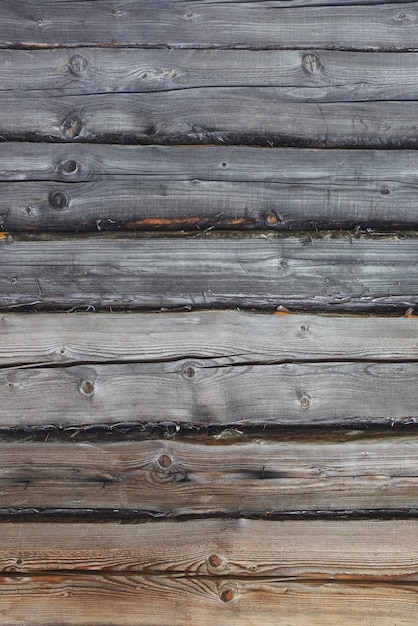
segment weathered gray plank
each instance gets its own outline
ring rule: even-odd
[[[262,238],[192,238],[164,239],[92,237],[83,239],[21,240],[4,236],[0,240],[0,256],[2,267],[0,279],[0,304],[3,309],[25,306],[53,306],[67,309],[79,306],[100,308],[112,306],[119,307],[162,309],[169,307],[233,307],[272,308],[281,305],[292,308],[364,310],[394,306],[408,308],[418,303],[418,285],[414,268],[418,261],[418,240],[414,237],[356,238],[337,235],[318,237],[287,237],[264,234]]]
[[[3,524],[1,528],[2,548],[0,555],[0,572],[36,573],[45,570],[99,570],[153,574],[173,574],[191,576],[211,575],[256,577],[269,576],[308,579],[382,580],[387,581],[418,580],[418,523],[414,520],[379,521],[375,520],[325,521],[257,521],[242,518],[238,520],[221,520],[213,519],[178,522],[145,523],[140,525],[123,524],[69,523],[65,524],[49,523],[45,533],[45,524]]]
[[[397,623],[406,626],[416,626],[417,606],[416,600],[417,588],[416,584],[346,584],[314,582],[309,583],[279,582],[273,579],[255,580],[218,577],[194,578],[179,578],[172,576],[151,576],[103,574],[72,574],[48,573],[28,576],[8,576],[1,579],[2,589],[0,615],[4,626],[37,626],[41,623],[45,626],[115,626],[195,626],[196,622],[201,626],[210,626],[214,624],[252,626],[305,626],[311,624],[351,626],[355,623],[370,626],[392,626]]]
[[[416,150],[326,150],[291,148],[277,148],[273,150],[255,147],[223,146],[200,146],[186,147],[164,146],[150,146],[67,143],[0,142],[0,181],[37,181],[76,182],[103,181],[110,177],[125,177],[128,185],[130,178],[146,181],[184,181],[197,180],[219,182],[243,182],[292,184],[313,186],[321,183],[330,185],[353,184],[366,187],[373,182],[381,183],[383,189],[395,182],[411,185],[417,184],[418,157]]]
[[[0,183],[0,228],[13,232],[68,232],[124,230],[203,231],[208,229],[321,230],[329,228],[418,228],[418,201],[415,183],[391,180],[388,185],[373,179],[361,185],[353,181],[281,183],[206,181],[193,178],[187,181],[161,181],[132,177],[109,177],[102,181],[79,183],[54,183],[48,182]]]
[[[228,365],[228,359],[188,360],[167,363],[104,365],[83,365],[60,368],[8,368],[0,370],[0,384],[3,389],[0,411],[0,424],[4,426],[19,426],[49,424],[79,424],[129,422],[163,422],[168,421],[209,425],[220,424],[282,424],[291,425],[371,423],[418,422],[415,383],[418,373],[418,363],[333,363],[262,365]]]
[[[78,145],[7,142],[0,145],[0,179],[8,182],[0,184],[0,223],[5,230],[54,231],[109,230],[122,228],[149,229],[261,228],[272,229],[313,228],[367,226],[416,227],[418,203],[416,193],[418,158],[415,151],[310,150],[233,147],[203,147],[183,148],[156,146]]]
[[[140,94],[114,94],[56,97],[52,98],[11,95],[5,92],[0,93],[0,133],[3,138],[11,140],[108,141],[116,143],[258,143],[268,146],[292,145],[310,147],[415,148],[418,144],[417,117],[418,103],[409,101],[361,102],[296,102],[294,98],[288,97],[279,88],[224,87],[207,89],[192,89]]]
[[[150,50],[91,48],[78,49],[20,50],[0,49],[0,91],[20,90],[31,91],[31,95],[74,95],[113,92],[143,92],[205,87],[235,87],[250,86],[281,87],[284,97],[302,101],[311,98],[316,101],[408,100],[418,98],[418,71],[415,53],[384,53],[380,54],[317,50],[276,50],[262,51],[240,50]]]
[[[1,443],[0,510],[4,513],[22,510],[36,512],[42,509],[67,511],[104,509],[114,515],[129,510],[150,512],[158,517],[186,515],[272,515],[280,513],[372,510],[403,511],[417,510],[417,486],[418,441],[416,436],[377,438],[359,438],[355,433],[340,441],[312,435],[305,440],[260,437],[250,444],[245,436],[241,441],[225,444],[223,438],[214,439],[209,445],[176,441],[156,440],[116,443],[55,443]]]
[[[122,362],[140,362],[185,359],[225,358],[230,363],[257,363],[347,360],[370,361],[418,361],[418,319],[403,317],[353,317],[309,315],[257,315],[248,312],[228,311],[167,314],[84,313],[70,314],[1,314],[0,319],[0,366],[9,366],[42,363]]]
[[[26,0],[24,6],[7,3],[3,10],[0,25],[1,46],[49,46],[66,45],[155,46],[167,44],[171,47],[205,47],[218,46],[303,48],[308,47],[372,50],[416,49],[417,2],[379,4],[359,2],[346,6],[340,3],[321,7],[322,2],[300,3],[267,1],[214,3],[161,0],[156,4],[149,0],[139,3],[132,0],[121,0],[116,4],[111,0],[74,0],[70,3],[52,0]]]

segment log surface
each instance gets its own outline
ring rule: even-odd
[[[192,48],[221,46],[225,47],[254,48],[277,47],[374,50],[416,50],[417,2],[388,2],[376,4],[375,0],[329,3],[324,0],[291,2],[265,0],[249,2],[241,1],[214,3],[207,0],[199,3],[182,0],[160,0],[157,4],[149,0],[139,3],[132,0],[74,0],[70,2],[50,0],[26,0],[24,6],[7,3],[0,22],[1,47],[88,46],[137,46],[142,47],[163,46]]]
[[[62,515],[78,509],[103,510],[116,516],[128,510],[153,513],[153,517],[173,517],[185,515],[231,515],[270,516],[281,513],[308,513],[372,511],[400,512],[417,509],[417,487],[418,439],[414,436],[380,438],[347,436],[339,441],[307,435],[307,440],[259,437],[253,443],[245,439],[222,445],[222,436],[205,444],[159,440],[131,441],[111,444],[88,441],[81,443],[60,443],[49,441],[47,430],[44,443],[0,443],[0,506],[2,514],[12,511],[60,510]],[[179,533],[183,523],[179,522]]]
[[[97,308],[113,307],[163,310],[168,307],[206,308],[211,307],[247,307],[259,309],[276,307],[357,310],[397,307],[406,310],[418,303],[418,286],[414,269],[418,261],[418,240],[414,237],[357,238],[337,234],[333,236],[268,237],[228,239],[204,238],[95,238],[73,239],[21,240],[3,236],[0,240],[0,257],[2,265],[0,280],[0,305],[3,309],[21,307],[53,307],[69,309],[80,306]]]
[[[0,558],[0,571],[5,574],[14,572],[24,574],[36,573],[43,570],[60,571],[86,570],[111,572],[134,572],[151,575],[162,574],[191,577],[202,576],[242,576],[254,579],[267,576],[304,580],[309,579],[365,581],[370,580],[390,582],[414,581],[418,580],[418,523],[414,520],[380,521],[376,520],[324,521],[260,521],[241,518],[237,520],[219,520],[213,519],[178,522],[162,522],[141,524],[89,523],[48,524],[48,536],[43,531],[43,526],[35,523],[1,525],[2,547]]]

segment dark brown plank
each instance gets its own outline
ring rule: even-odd
[[[215,624],[272,626],[305,626],[309,623],[319,623],[324,626],[350,626],[363,623],[371,626],[416,625],[417,606],[416,601],[417,588],[412,582],[408,585],[312,583],[279,582],[273,578],[260,581],[244,579],[212,578],[195,579],[157,576],[80,574],[74,575],[54,573],[20,577],[1,577],[2,595],[0,614],[4,626],[37,626],[41,623],[45,626],[67,626],[72,625],[99,626],[195,626],[197,620],[200,626],[211,626]]]
[[[283,96],[301,101],[311,98],[316,101],[416,100],[418,96],[418,72],[415,53],[383,53],[379,54],[318,50],[274,50],[264,51],[242,50],[141,50],[129,48],[83,48],[78,49],[0,50],[0,91],[20,90],[31,91],[31,95],[74,95],[99,93],[160,91],[191,88],[256,86],[282,88]],[[218,4],[217,12],[224,8]],[[266,17],[272,13],[266,9]]]
[[[190,358],[196,359],[215,358],[227,359],[228,364],[348,360],[367,361],[416,361],[418,357],[418,320],[413,317],[353,317],[309,315],[257,315],[248,312],[230,311],[208,311],[170,314],[107,314],[81,313],[68,315],[46,314],[3,313],[0,317],[0,366],[9,366],[40,363],[67,364],[89,362],[154,362]]]
[[[373,0],[369,2],[359,1],[347,6],[345,2],[322,6],[324,1],[308,2],[246,1],[213,3],[208,0],[197,4],[181,0],[160,0],[157,5],[149,0],[139,3],[132,0],[121,0],[116,4],[110,0],[74,0],[70,3],[52,0],[26,0],[24,6],[8,2],[4,7],[0,24],[0,46],[64,46],[90,45],[117,46],[156,46],[168,44],[172,47],[207,47],[218,46],[257,47],[334,48],[368,50],[404,50],[416,48],[415,28],[417,16],[417,2],[375,4]]]
[[[92,238],[74,239],[22,240],[4,237],[0,240],[2,271],[0,278],[0,304],[3,309],[28,306],[72,309],[80,306],[89,308],[119,307],[163,310],[167,307],[229,307],[274,308],[281,305],[291,308],[362,310],[392,307],[414,307],[418,301],[417,284],[414,268],[418,258],[418,241],[415,237],[357,238],[339,235],[316,237],[284,237],[264,234],[261,238],[218,239],[214,238]]]
[[[225,520],[208,519],[182,522],[165,522],[136,524],[92,523],[5,524],[1,525],[2,549],[0,555],[0,572],[34,573],[45,570],[101,570],[117,572],[136,572],[146,574],[174,574],[186,576],[244,576],[248,578],[271,576],[305,580],[310,578],[361,581],[372,580],[389,582],[416,581],[418,577],[418,522],[414,520],[379,521],[375,520],[302,521],[298,520],[287,521]]]
[[[280,88],[234,87],[216,87],[140,94],[108,94],[87,96],[45,97],[0,93],[0,136],[9,140],[75,141],[159,144],[243,143],[270,146],[377,148],[416,148],[418,142],[416,124],[418,103],[409,101],[361,102],[317,102],[311,99],[299,103],[291,96],[286,96]]]
[[[268,517],[278,513],[370,511],[402,511],[416,510],[418,441],[415,436],[378,438],[349,435],[339,441],[312,436],[306,440],[261,437],[251,444],[245,437],[235,443],[224,443],[222,436],[213,439],[209,445],[161,440],[137,441],[117,443],[59,443],[48,440],[48,431],[44,431],[47,443],[0,443],[1,482],[1,512],[51,510],[69,511],[103,509],[114,515],[129,511],[149,512],[158,518],[186,515],[259,515]]]

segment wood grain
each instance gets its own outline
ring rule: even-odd
[[[133,572],[148,574],[173,574],[187,576],[242,576],[249,578],[271,576],[293,579],[337,580],[398,582],[418,580],[418,522],[414,520],[380,521],[376,520],[324,521],[258,521],[241,518],[237,520],[204,520],[134,524],[96,523],[48,523],[46,534],[44,524],[29,523],[1,525],[2,547],[0,558],[0,572],[30,574],[42,571],[99,570],[116,573]]]
[[[415,53],[382,53],[378,54],[319,50],[176,50],[117,48],[83,48],[76,49],[22,50],[0,49],[0,91],[30,91],[32,95],[73,95],[115,92],[133,93],[195,88],[256,86],[261,87],[280,87],[287,96],[300,101],[311,98],[316,101],[397,100],[418,99],[418,73]],[[265,16],[269,17],[272,13],[266,8]]]
[[[21,182],[13,183],[0,183],[0,228],[12,232],[86,232],[129,230],[191,231],[197,233],[207,230],[323,230],[329,228],[373,229],[416,228],[418,203],[415,183],[408,184],[401,180],[384,182],[373,179],[363,183],[341,180],[318,182],[283,183],[207,181],[191,178],[187,181],[152,180],[140,177],[109,177],[104,180],[82,183]]]
[[[370,626],[416,625],[416,585],[361,584],[307,583],[279,582],[273,579],[258,580],[220,578],[188,579],[174,577],[126,575],[69,575],[56,573],[32,576],[0,578],[2,585],[0,615],[5,626],[38,626],[40,622],[46,626],[65,626],[82,624],[88,626],[140,626],[194,626],[199,615],[199,625],[208,626],[215,624],[265,626],[304,626],[309,623],[319,623],[325,626],[363,624]]]
[[[369,2],[359,1],[347,6],[343,3],[303,2],[298,3],[266,1],[213,3],[207,0],[198,4],[182,1],[159,0],[158,6],[150,1],[138,3],[132,0],[121,0],[116,4],[110,0],[74,0],[70,3],[52,0],[26,0],[24,6],[7,3],[0,22],[0,46],[76,46],[80,45],[119,46],[158,46],[167,44],[171,47],[211,47],[216,46],[257,47],[334,48],[368,50],[407,50],[416,48],[415,28],[417,19],[417,2],[375,4],[373,0]]]
[[[264,87],[207,88],[167,91],[162,93],[114,94],[57,97],[53,98],[0,93],[0,135],[7,140],[109,142],[113,143],[174,144],[236,143],[275,146],[351,148],[416,148],[418,141],[416,122],[418,103],[409,101],[361,102],[317,102],[311,99],[301,102],[287,96],[279,88]]]
[[[384,438],[349,436],[339,441],[311,436],[304,440],[266,437],[250,442],[245,438],[241,441],[225,444],[221,436],[209,444],[156,440],[113,443],[60,443],[49,441],[46,431],[46,443],[0,443],[1,490],[0,505],[3,514],[9,511],[27,510],[31,511],[59,509],[61,514],[82,509],[103,509],[116,517],[123,511],[150,512],[156,517],[211,514],[271,516],[279,513],[370,511],[403,511],[416,510],[418,441],[416,436],[400,436]]]
[[[386,317],[299,315],[268,315],[239,311],[203,311],[184,313],[137,314],[111,313],[44,314],[4,313],[0,316],[0,363],[1,367],[28,364],[61,364],[121,362],[153,362],[186,359],[201,359],[212,358],[225,359],[229,364],[347,360],[368,361],[416,361],[418,357],[418,320],[413,317]]]
[[[162,146],[135,146],[110,144],[0,142],[0,182],[81,182],[104,181],[111,177],[124,178],[127,185],[130,179],[146,181],[183,181],[197,180],[220,183],[233,182],[296,184],[301,190],[304,184],[312,186],[316,184],[340,185],[344,184],[367,188],[373,181],[381,183],[383,188],[397,182],[412,186],[417,183],[418,156],[414,150],[328,150],[283,148],[269,149],[244,146],[196,146],[190,147]],[[8,189],[3,185],[3,193]]]
[[[281,305],[291,308],[362,310],[395,307],[411,308],[418,302],[417,283],[413,268],[418,259],[418,243],[415,237],[354,238],[337,235],[322,237],[275,237],[227,239],[203,238],[93,238],[74,239],[22,240],[4,237],[0,240],[2,271],[0,278],[0,306],[4,309],[22,306],[73,308],[78,306],[101,308],[105,307],[144,308],[159,310],[169,307],[228,307],[274,308]]]
[[[363,226],[369,228],[417,227],[417,204],[416,192],[418,159],[414,151],[269,149],[244,147],[201,147],[185,148],[154,146],[78,145],[7,142],[0,145],[0,179],[4,181],[0,183],[0,223],[3,229],[14,231],[98,231],[128,229],[198,231],[208,229],[316,229]]]

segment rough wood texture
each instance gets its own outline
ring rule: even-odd
[[[0,91],[31,91],[31,95],[73,95],[112,92],[142,92],[192,88],[258,86],[284,88],[283,93],[301,102],[310,98],[316,101],[343,100],[395,100],[418,99],[418,72],[415,53],[408,54],[386,53],[381,54],[314,50],[276,50],[262,51],[240,50],[151,50],[81,48],[77,49],[23,50],[0,50]]]
[[[272,149],[241,147],[203,147],[183,148],[155,146],[79,145],[7,142],[0,145],[0,181],[0,217],[0,224],[3,229],[15,231],[68,231],[132,229],[184,229],[197,231],[207,229],[309,229],[363,226],[369,228],[416,227],[418,203],[416,193],[418,158],[415,151],[392,151]]]
[[[404,580],[414,581],[418,580],[418,521],[379,521],[375,520],[349,521],[255,521],[241,518],[237,520],[219,520],[213,519],[178,522],[143,523],[139,525],[106,523],[102,524],[48,524],[46,534],[44,525],[28,523],[20,524],[5,524],[1,526],[2,547],[0,555],[0,570],[4,573],[34,573],[44,570],[102,570],[117,572],[135,572],[147,574],[175,574],[187,576],[243,576],[251,578],[270,576],[297,579],[327,579],[361,581],[371,580],[393,582]]]
[[[26,0],[23,6],[8,3],[4,8],[0,24],[2,47],[17,46],[97,45],[104,46],[144,46],[197,47],[228,46],[264,48],[273,46],[280,47],[376,50],[395,50],[416,49],[417,2],[375,4],[375,0],[354,2],[349,6],[335,2],[333,7],[321,0],[317,2],[304,2],[259,1],[249,2],[243,1],[214,3],[207,0],[198,3],[181,0],[168,0],[136,2],[132,0],[121,0],[116,4],[111,0],[77,0],[69,2],[50,0]]]
[[[418,441],[415,436],[386,438],[356,438],[339,441],[311,436],[308,440],[279,440],[260,438],[252,443],[239,442],[222,445],[222,438],[213,441],[212,445],[160,440],[114,443],[0,443],[1,488],[0,505],[3,513],[13,510],[63,509],[61,513],[75,509],[105,509],[116,516],[121,511],[133,510],[152,513],[158,517],[186,515],[273,515],[279,513],[372,510],[403,511],[416,510]]]
[[[197,615],[201,626],[225,625],[262,626],[304,626],[315,623],[324,626],[363,624],[370,626],[392,626],[397,623],[406,626],[416,626],[418,587],[413,583],[401,585],[375,584],[342,584],[315,582],[307,583],[279,582],[273,579],[256,580],[215,577],[200,579],[156,576],[79,574],[75,575],[54,573],[49,574],[0,578],[1,586],[0,615],[5,626],[39,626],[39,622],[46,626],[115,626],[195,626]]]
[[[1,314],[0,319],[0,365],[4,367],[28,364],[69,364],[73,363],[140,362],[215,358],[227,360],[228,364],[349,360],[366,361],[418,361],[418,319],[411,317],[352,317],[308,315],[257,315],[248,312],[230,311],[206,311],[173,314],[96,314],[92,313],[64,314]]]
[[[259,144],[266,146],[394,148],[417,148],[418,136],[416,123],[418,103],[409,101],[361,102],[317,102],[311,99],[299,102],[285,94],[283,89],[268,87],[216,87],[208,89],[191,89],[139,94],[112,94],[58,97],[49,98],[0,93],[0,134],[6,140],[61,141],[76,141],[155,144],[176,143],[180,144],[221,143]]]
[[[2,272],[0,279],[0,305],[3,309],[28,306],[53,306],[67,309],[81,306],[99,308],[113,306],[160,310],[166,307],[230,307],[272,308],[282,305],[292,308],[319,308],[331,310],[365,310],[397,306],[406,309],[418,303],[418,286],[413,268],[418,261],[418,241],[415,237],[357,238],[340,236],[330,237],[275,237],[259,238],[219,239],[202,238],[164,239],[126,238],[122,239],[100,238],[37,240],[19,240],[4,236],[0,241]]]
[[[84,424],[122,422],[163,422],[190,423],[208,426],[218,424],[284,424],[294,426],[314,424],[352,424],[406,422],[418,422],[415,382],[418,375],[418,363],[330,363],[263,365],[229,365],[227,359],[189,359],[168,363],[104,365],[82,365],[63,368],[9,368],[0,370],[0,385],[3,389],[0,410],[0,426],[19,426],[49,424]]]

